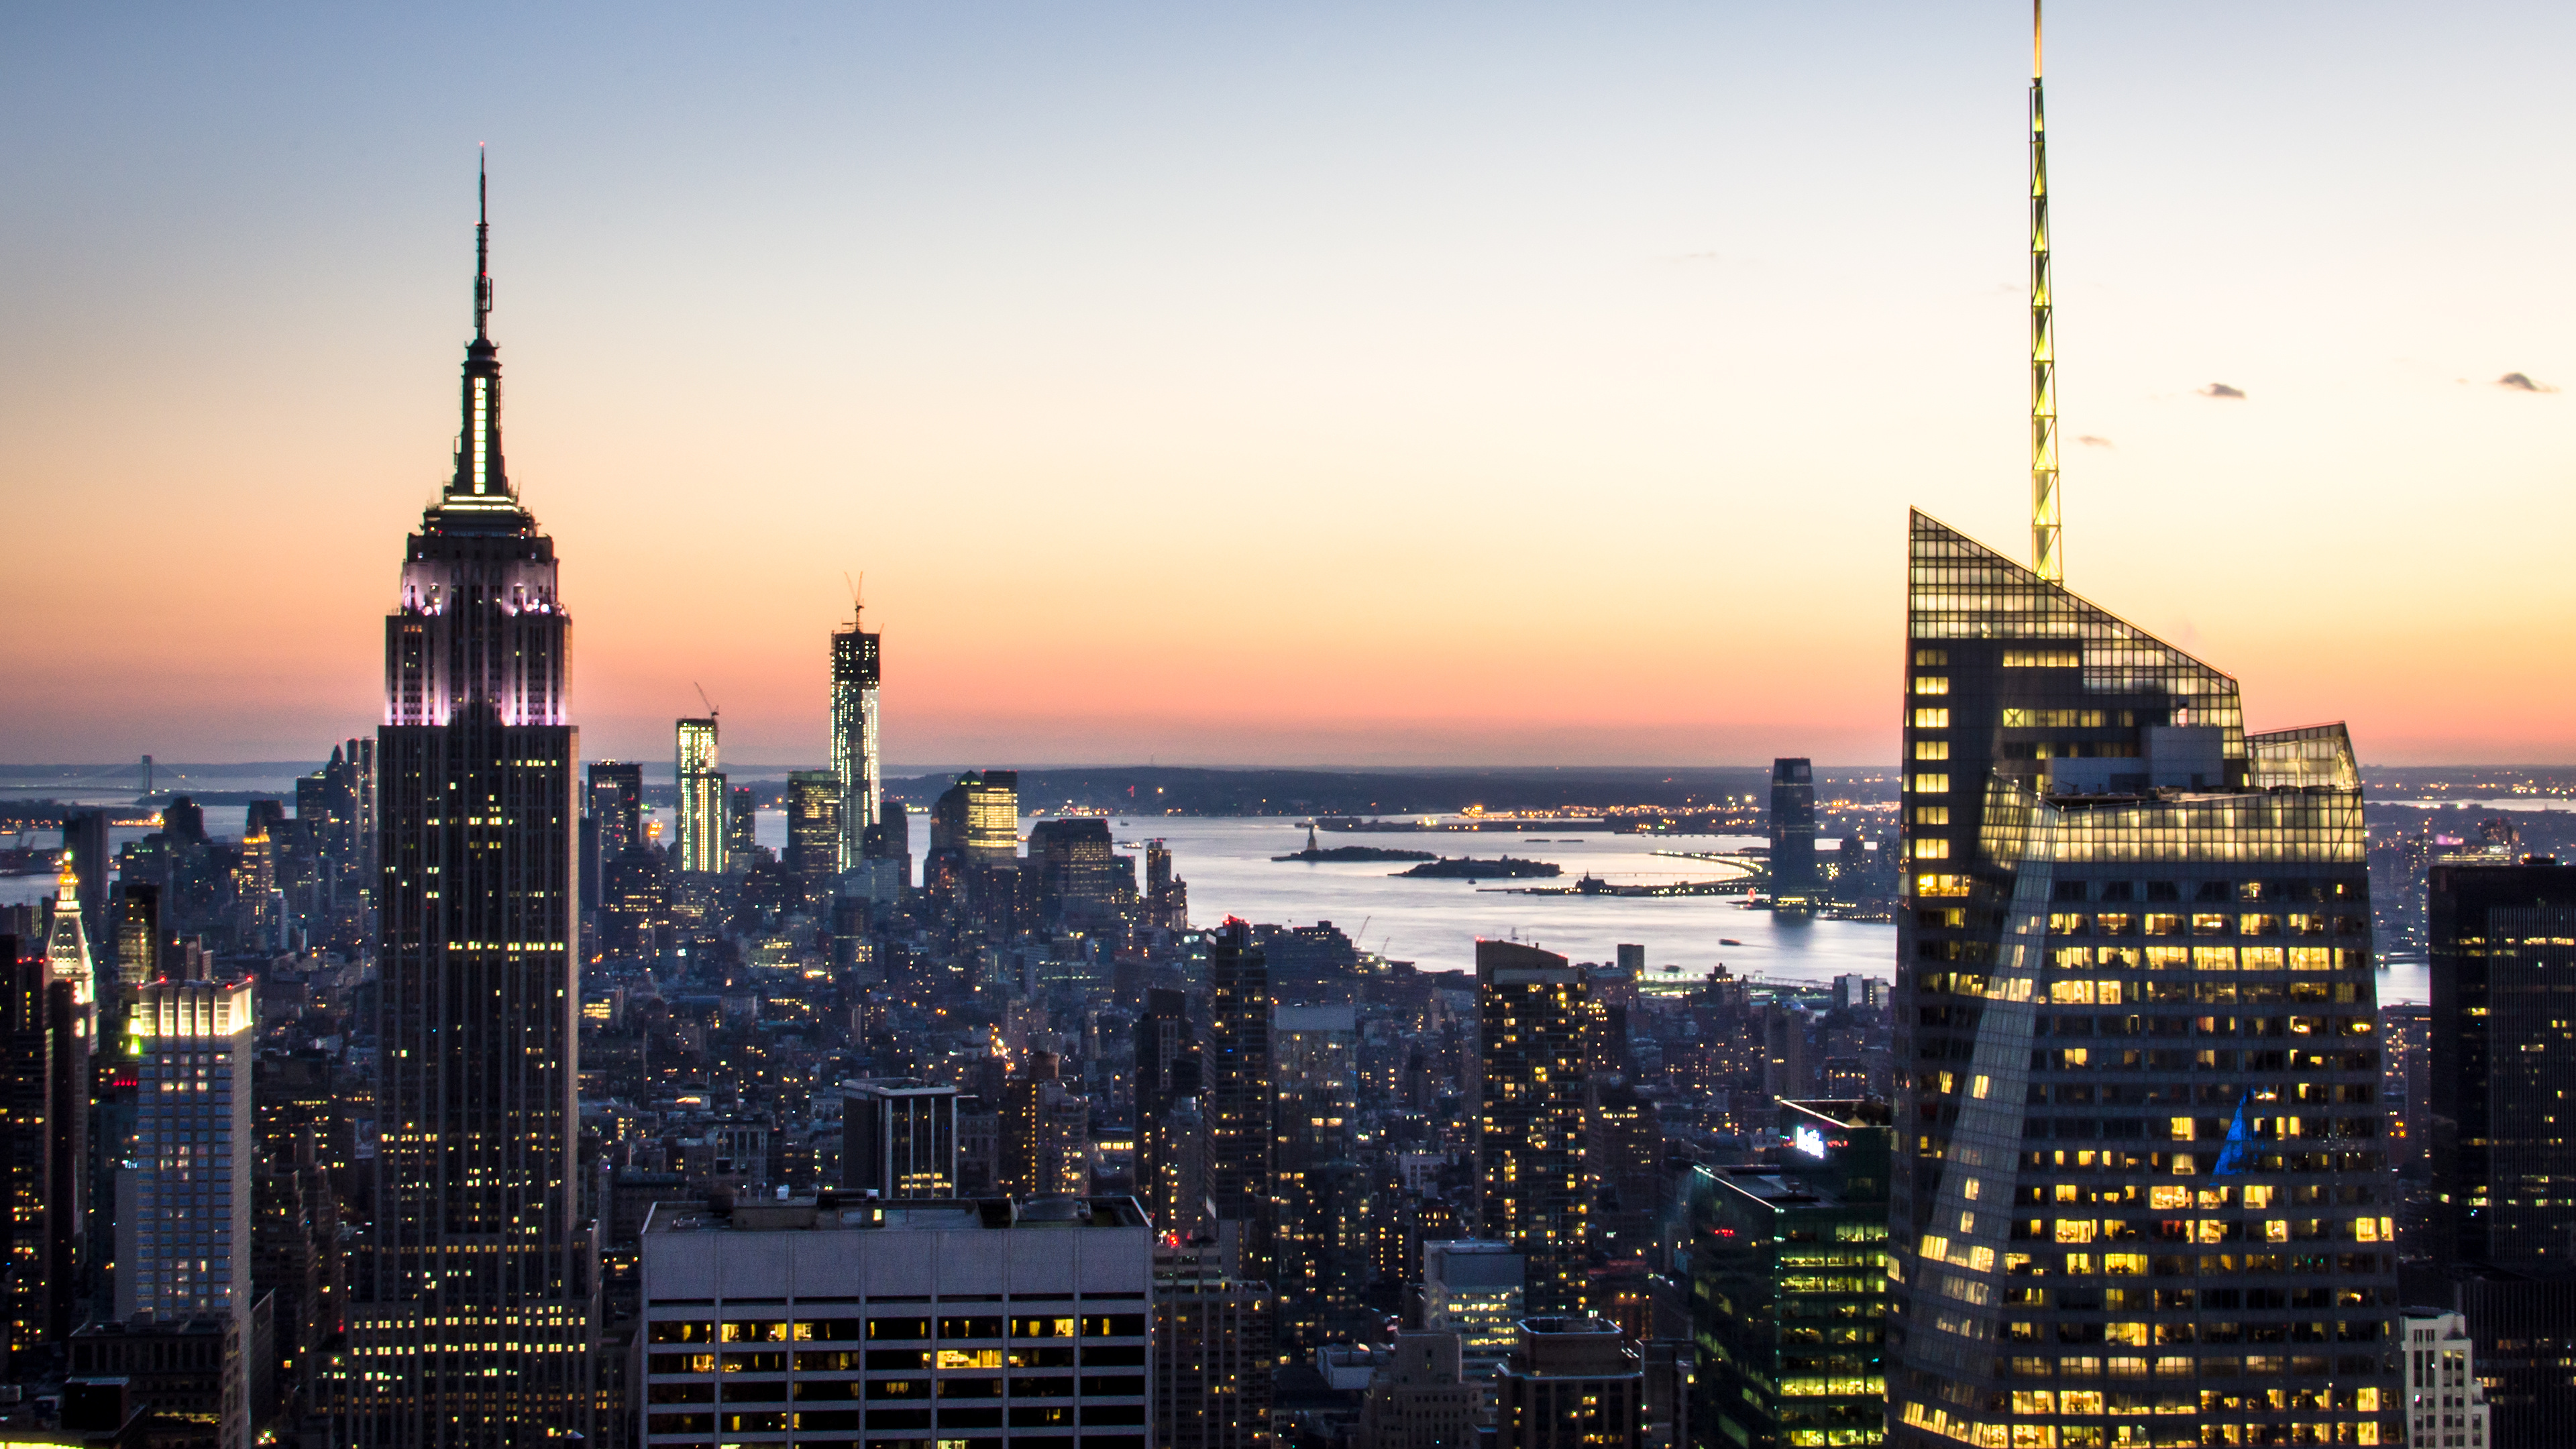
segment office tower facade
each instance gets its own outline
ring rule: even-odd
[[[1781,758],[1774,761],[1769,804],[1769,865],[1771,892],[1775,899],[1804,901],[1813,898],[1819,886],[1815,849],[1817,825],[1811,761],[1803,758]]]
[[[1273,1442],[1271,1421],[1274,1331],[1267,1285],[1237,1276],[1221,1250],[1185,1246],[1160,1250],[1156,1253],[1152,1395],[1155,1440],[1160,1449],[1264,1449]]]
[[[1584,1029],[1589,1015],[1589,991],[1583,973],[1561,956],[1514,942],[1479,939],[1476,952],[1481,1064],[1478,1074],[1476,1162],[1481,1236],[1508,1241],[1527,1261],[1527,1306],[1532,1315],[1559,1316],[1584,1311],[1590,1234],[1585,1135]]]
[[[2516,865],[2435,865],[2428,874],[2427,917],[2431,986],[2429,1113],[2436,1189],[2434,1254],[2439,1260],[2530,1277],[2576,1280],[2576,1247],[2568,1228],[2576,1213],[2576,1126],[2532,1104],[2557,1101],[2576,1088],[2576,1022],[2556,999],[2561,984],[2576,979],[2576,893],[2576,865],[2532,863]]]
[[[2375,1005],[2360,778],[2341,725],[2248,735],[2236,681],[1918,512],[1912,516],[1903,844],[1906,873],[1895,996],[1898,1132],[1891,1207],[1890,1428],[1897,1443],[1978,1443],[2017,1435],[2109,1444],[2142,1412],[2165,1434],[2223,1442],[2340,1442],[2401,1433],[2395,1383],[2382,1373],[2395,1292],[2389,1185],[2378,1137]]]
[[[1210,1034],[1202,1060],[1205,1089],[1201,1110],[1206,1117],[1208,1194],[1218,1220],[1257,1224],[1266,1218],[1272,1166],[1270,994],[1266,958],[1247,923],[1229,918],[1211,941],[1207,976],[1211,1009]],[[1258,1231],[1248,1276],[1265,1276]]]
[[[843,1186],[883,1199],[948,1198],[958,1197],[957,1088],[900,1078],[896,1080],[844,1082]]]
[[[570,620],[558,591],[554,547],[512,489],[503,463],[498,352],[488,334],[491,288],[479,224],[474,337],[463,365],[460,433],[452,478],[407,545],[399,606],[387,617],[387,710],[376,748],[380,782],[377,1123],[372,1219],[352,1272],[347,1411],[339,1443],[464,1449],[587,1431],[591,1272],[576,1232],[577,930],[578,735],[567,719]]]
[[[988,770],[966,773],[933,803],[931,849],[955,849],[967,865],[1013,865],[1018,859],[1017,771]]]
[[[1162,839],[1145,842],[1144,924],[1150,928],[1172,931],[1188,930],[1186,881],[1175,874],[1169,849]]]
[[[856,1203],[808,1199],[738,1204],[722,1214],[657,1204],[641,1236],[641,1440],[646,1449],[714,1443],[772,1443],[835,1448],[886,1443],[1024,1444],[1145,1449],[1153,1340],[1149,1331],[1153,1270],[1150,1228],[1127,1198],[1082,1198],[1023,1204],[1001,1199]]]
[[[1197,1180],[1196,1195],[1204,1196],[1203,1143],[1185,1140],[1172,1129],[1180,1102],[1191,1099],[1190,1121],[1199,1122],[1194,1100],[1200,1090],[1198,1046],[1185,992],[1149,987],[1144,1011],[1134,1027],[1135,1092],[1138,1130],[1136,1181],[1138,1199],[1159,1229],[1172,1232],[1187,1223],[1194,1225],[1201,1209],[1183,1179]]]
[[[1490,1378],[1517,1345],[1517,1325],[1524,1316],[1527,1259],[1506,1242],[1467,1239],[1432,1239],[1422,1243],[1423,1327],[1458,1334],[1467,1373]]]
[[[756,793],[751,787],[732,787],[725,791],[725,869],[732,874],[746,872],[752,868],[758,854],[757,825],[758,807]]]
[[[107,908],[113,882],[114,864],[109,842],[109,813],[101,809],[70,812],[63,825],[65,866],[76,878],[81,923],[86,939],[102,947],[97,963],[102,967],[111,964],[105,959]],[[104,999],[108,982],[103,979],[93,982],[94,995]]]
[[[788,838],[785,866],[806,886],[809,901],[820,902],[833,895],[842,866],[844,797],[840,777],[830,770],[790,772],[786,795]]]
[[[910,812],[901,801],[879,799],[879,821],[867,830],[862,842],[863,863],[871,868],[871,892],[889,902],[900,899],[901,891],[913,883]]]
[[[644,842],[642,815],[643,797],[642,765],[635,762],[601,761],[588,766],[588,815],[598,823],[598,856],[603,862],[614,860],[630,847]]]
[[[1118,860],[1107,821],[1093,816],[1041,820],[1029,829],[1027,869],[1034,875],[1041,921],[1094,928],[1114,922]]]
[[[161,887],[148,882],[131,881],[122,883],[111,908],[110,928],[119,990],[115,1001],[120,1012],[135,989],[159,972],[161,953],[165,938],[161,922]]]
[[[2467,1323],[2461,1315],[2447,1310],[2409,1307],[2399,1320],[2407,1425],[2405,1444],[2440,1449],[2491,1449],[2490,1414],[2486,1389],[2479,1376],[2477,1354]],[[2563,1420],[2556,1426],[2562,1434],[2566,1426]]]
[[[2576,958],[2576,868],[2533,858],[2521,864],[2434,864],[2428,874],[2426,923],[2431,975],[2424,1109],[2416,1112],[2434,1195],[2425,1223],[2437,1281],[2412,1287],[2414,1296],[2464,1314],[2492,1419],[2487,1443],[2498,1449],[2557,1443],[2576,1410],[2576,1256],[2570,1256],[2571,1178],[2576,1166],[2567,1124],[2548,1106],[2576,1087],[2576,1034],[2558,1000]],[[2448,1417],[2464,1412],[2454,1388]],[[2445,1439],[2465,1430],[2446,1425]]]
[[[137,1150],[122,1197],[134,1207],[118,1224],[116,1317],[131,1323],[183,1321],[201,1315],[245,1319],[252,1302],[253,1050],[256,1022],[253,982],[246,978],[227,982],[158,980],[141,988],[127,1027],[138,1048]]]
[[[838,871],[852,870],[866,855],[867,832],[879,823],[882,782],[879,740],[878,700],[881,677],[881,636],[862,629],[862,607],[854,602],[852,622],[845,628],[834,631],[831,638],[831,719],[830,770],[840,786]]]
[[[1350,1191],[1357,1169],[1351,1161],[1355,1106],[1357,1023],[1353,1006],[1281,1007],[1271,1011],[1273,1147],[1270,1186],[1270,1282],[1277,1299],[1275,1317],[1282,1347],[1311,1352],[1358,1315],[1360,1292],[1370,1277],[1368,1262],[1351,1252],[1356,1204]]]
[[[6,1293],[7,1367],[14,1376],[38,1369],[50,1343],[54,1320],[51,1220],[67,1208],[56,1199],[51,1138],[54,1040],[48,1005],[48,975],[43,956],[22,950],[18,936],[0,933],[0,1193],[0,1249],[5,1249],[6,1268],[0,1282]]]
[[[1089,1099],[1073,1084],[1060,1079],[1061,1058],[1054,1052],[1031,1051],[1022,1071],[1004,1085],[999,1140],[1000,1187],[1013,1196],[1028,1197],[1081,1194],[1089,1190]]]
[[[1638,1449],[1641,1439],[1644,1388],[1641,1358],[1614,1324],[1592,1317],[1541,1316],[1521,1321],[1516,1346],[1497,1377],[1496,1438],[1497,1449]]]
[[[726,869],[727,794],[725,777],[719,770],[718,720],[714,717],[680,719],[675,726],[677,795],[675,813],[674,868],[687,873],[719,873]]]
[[[45,942],[47,1019],[52,1037],[48,1133],[52,1190],[59,1208],[47,1216],[48,1270],[51,1275],[49,1341],[60,1344],[72,1333],[93,1263],[89,1245],[94,1163],[91,1151],[93,1056],[97,1046],[96,963],[92,955],[76,875],[69,867],[59,875]]]
[[[1687,1198],[1692,1336],[1701,1346],[1694,1378],[1692,1422],[1717,1439],[1742,1444],[1876,1444],[1884,1439],[1887,1194],[1894,1133],[1886,1104],[1865,1101],[1781,1102],[1775,1128],[1785,1145],[1776,1173],[1702,1167],[1694,1170]]]
[[[1397,1331],[1388,1350],[1388,1361],[1378,1368],[1366,1393],[1353,1443],[1355,1449],[1466,1449],[1475,1442],[1479,1391],[1464,1379],[1459,1336],[1448,1331]]]

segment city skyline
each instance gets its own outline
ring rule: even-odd
[[[31,556],[0,588],[17,691],[0,721],[16,757],[292,758],[374,712],[372,549],[433,484],[466,151],[491,142],[514,342],[540,404],[512,440],[576,557],[586,666],[573,691],[597,756],[655,759],[706,683],[742,759],[823,759],[827,710],[813,649],[861,569],[906,661],[883,719],[887,758],[1197,763],[1675,763],[1887,759],[1899,509],[1918,499],[1979,537],[2018,536],[2026,459],[2018,8],[1796,16],[1539,17],[1481,30],[1447,14],[1176,21],[1128,10],[1086,28],[796,13],[708,33],[665,14],[599,37],[571,16],[452,38],[398,18],[114,33],[62,16],[13,19],[13,262],[52,283],[0,306],[24,339],[5,411],[11,496],[29,535],[96,542]],[[2566,286],[2542,271],[2570,218],[2531,186],[2562,103],[2538,83],[2571,22],[2536,8],[2472,32],[2392,10],[2134,15],[2064,7],[2050,21],[2068,581],[2085,593],[2143,600],[2139,625],[2264,687],[2268,728],[2341,714],[2370,763],[2563,760],[2563,689],[2463,617],[2520,614],[2540,649],[2560,647],[2566,588],[2538,552],[2568,513],[2549,448],[2563,429]],[[98,558],[169,559],[188,549],[216,561],[197,584],[237,606],[172,610],[161,589],[97,581]],[[2219,511],[2310,542],[2262,564],[2167,562]],[[469,43],[489,64],[454,94],[410,106]],[[1534,650],[1552,661],[1546,690],[1493,692]],[[683,557],[744,560],[699,600]],[[1091,608],[1050,607],[1080,557]],[[293,100],[250,81],[325,76]],[[174,141],[170,106],[204,113]]]

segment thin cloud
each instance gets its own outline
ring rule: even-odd
[[[2111,449],[2116,445],[2109,439],[2099,435],[2079,435],[2077,440],[2081,445]]]
[[[2557,393],[2560,389],[2556,386],[2536,382],[2523,372],[2515,371],[2506,374],[2496,380],[2496,385],[2504,388],[2532,393]]]
[[[2243,390],[2222,382],[2213,382],[2199,390],[2199,395],[2215,399],[2242,400],[2248,396]]]

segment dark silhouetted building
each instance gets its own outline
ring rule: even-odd
[[[1034,874],[1041,920],[1096,927],[1112,920],[1117,900],[1118,864],[1107,821],[1096,817],[1072,817],[1041,820],[1030,829],[1027,870]]]
[[[599,822],[599,854],[604,861],[614,859],[629,847],[645,841],[642,818],[643,796],[642,764],[633,762],[601,761],[588,766],[589,814]]]
[[[1201,1107],[1206,1120],[1208,1194],[1219,1220],[1245,1223],[1255,1243],[1244,1275],[1259,1278],[1266,1273],[1259,1225],[1266,1220],[1272,1165],[1270,991],[1266,958],[1246,923],[1229,919],[1211,941],[1207,979],[1210,993],[1210,1033],[1201,1059],[1205,1089]]]
[[[1819,885],[1815,849],[1817,827],[1813,778],[1809,760],[1802,758],[1775,759],[1770,790],[1770,871],[1772,895],[1782,899],[1810,899],[1816,894]]]
[[[2432,1291],[2464,1317],[2486,1393],[2492,1449],[2557,1444],[2576,1417],[2576,1185],[2576,1140],[2559,1104],[2576,1086],[2576,868],[2535,856],[2520,864],[2435,864],[2428,875],[2427,922],[2431,983],[2427,1109],[2415,1115],[2426,1134],[2433,1201],[2427,1224],[2436,1273]]]
[[[1539,1316],[1521,1321],[1518,1345],[1497,1376],[1496,1443],[1499,1449],[1639,1449],[1642,1428],[1643,1378],[1641,1358],[1613,1323],[1591,1317]]]
[[[1166,1449],[1260,1449],[1273,1443],[1271,1421],[1274,1334],[1268,1285],[1236,1276],[1224,1251],[1212,1245],[1159,1249],[1155,1264],[1153,1411],[1156,1443]]]
[[[1526,1306],[1535,1316],[1552,1317],[1584,1312],[1591,1236],[1584,1141],[1586,1097],[1583,1042],[1590,993],[1582,972],[1562,956],[1510,941],[1478,940],[1476,953],[1481,1069],[1478,1075],[1476,1155],[1480,1234],[1507,1242],[1527,1260]]]
[[[50,1229],[54,1217],[71,1209],[56,1193],[51,1139],[54,1042],[47,1002],[47,971],[41,956],[22,954],[18,937],[0,934],[0,1236],[6,1252],[5,1279],[9,1370],[24,1375],[42,1366],[53,1337],[55,1286]]]
[[[463,367],[461,423],[453,476],[407,545],[398,608],[386,619],[388,718],[377,739],[381,781],[376,1123],[372,1216],[353,1271],[342,1445],[459,1448],[526,1442],[540,1430],[587,1432],[594,1267],[581,1248],[575,1163],[578,735],[566,716],[569,627],[552,543],[514,493],[503,466],[498,353],[487,332],[491,293],[479,225],[476,330]]]

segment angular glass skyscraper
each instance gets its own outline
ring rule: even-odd
[[[2236,681],[1918,512],[1912,517],[1905,729],[1904,907],[1895,1000],[1900,1076],[1891,1232],[1896,1276],[1890,1331],[1889,1423],[1895,1443],[2074,1446],[2401,1442],[2401,1406],[2389,1327],[2398,1306],[2383,1151],[2362,801],[2354,755],[2342,725],[2247,735]]]
[[[479,225],[475,334],[464,365],[462,429],[452,479],[408,543],[399,605],[387,620],[387,715],[378,737],[381,898],[378,1129],[374,1217],[352,1273],[346,1431],[337,1442],[373,1446],[500,1446],[587,1432],[592,1284],[575,1223],[577,733],[565,718],[570,622],[557,592],[554,548],[508,485],[500,447],[498,351],[487,335],[491,290]]]
[[[878,726],[878,694],[881,672],[881,635],[863,631],[856,605],[852,622],[831,635],[831,714],[830,767],[839,779],[842,794],[838,871],[855,870],[863,857],[867,830],[879,823],[881,784]]]

